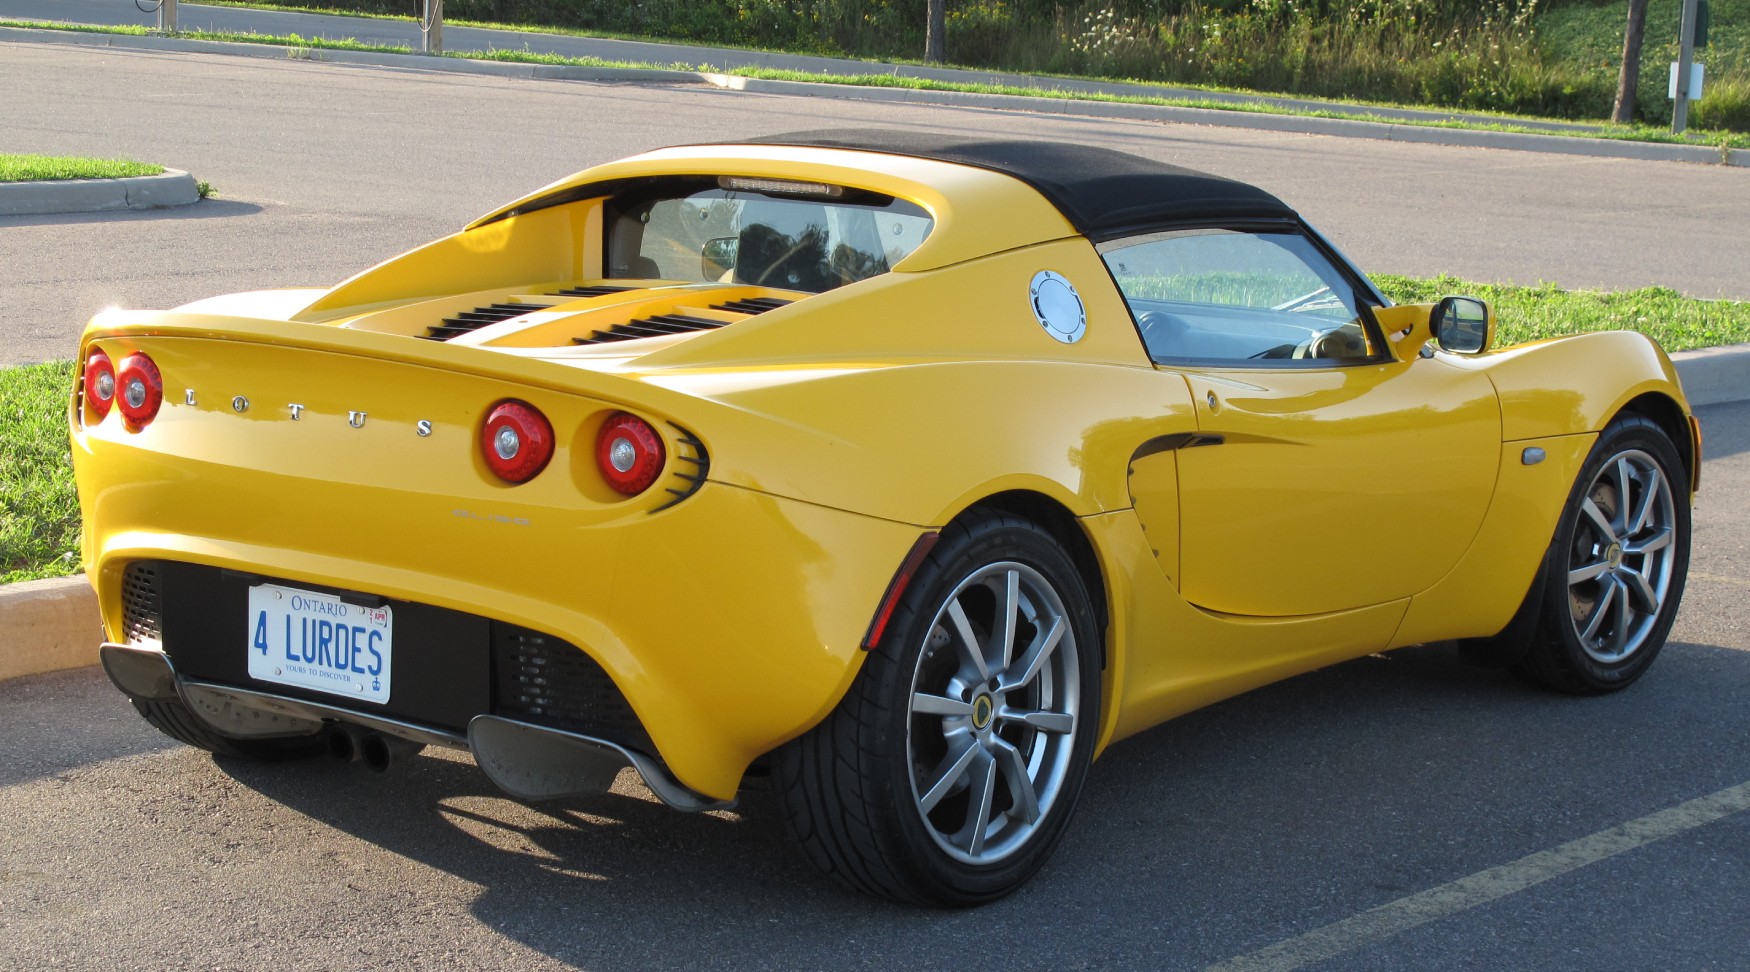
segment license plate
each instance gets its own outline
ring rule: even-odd
[[[389,606],[366,607],[350,603],[332,595],[262,583],[248,590],[248,671],[256,679],[381,704],[390,701],[393,612]]]

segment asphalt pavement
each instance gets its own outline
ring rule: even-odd
[[[1446,644],[1410,649],[1324,669],[1202,710],[1116,745],[1095,765],[1074,826],[1043,874],[1011,898],[971,912],[936,912],[889,906],[838,890],[784,845],[772,796],[755,789],[736,811],[691,816],[666,809],[627,776],[606,796],[526,806],[498,794],[464,755],[431,751],[382,775],[327,760],[276,766],[215,759],[159,737],[93,669],[0,682],[0,726],[10,753],[0,765],[0,818],[8,821],[0,874],[0,968],[69,970],[486,968],[532,970],[1068,969],[1379,970],[1742,970],[1750,907],[1750,811],[1750,754],[1750,584],[1750,403],[1701,409],[1709,444],[1688,592],[1670,643],[1647,677],[1622,694],[1583,700],[1539,692],[1502,673],[1467,667]]]
[[[1640,969],[1742,970],[1750,907],[1750,813],[1728,811],[1750,776],[1750,403],[1701,408],[1708,446],[1689,589],[1668,649],[1643,683],[1602,700],[1554,697],[1460,662],[1451,646],[1427,646],[1332,667],[1197,712],[1113,747],[1094,769],[1075,826],[1041,877],[1011,899],[977,911],[944,913],[889,907],[838,891],[783,846],[771,796],[753,791],[735,813],[678,815],[628,779],[607,797],[528,806],[500,796],[463,755],[432,752],[382,775],[331,762],[270,766],[213,759],[160,738],[92,669],[0,682],[0,820],[0,969],[934,969],[995,968]],[[660,145],[843,123],[1085,140],[1244,178],[1281,193],[1370,270],[1618,288],[1656,283],[1707,296],[1750,297],[1743,271],[1750,172],[959,109],[833,103],[681,87],[540,82],[211,57],[0,45],[0,146],[152,158],[216,183],[222,198],[154,214],[0,218],[0,363],[69,356],[82,319],[107,303],[161,306],[227,290],[334,281],[584,165]]]
[[[838,101],[728,91],[701,86],[559,82],[188,54],[0,42],[0,150],[134,157],[189,171],[218,188],[219,198],[156,213],[0,218],[0,365],[69,357],[85,319],[107,306],[162,308],[219,293],[275,287],[331,285],[356,271],[451,231],[503,202],[593,163],[660,146],[840,125],[860,125],[1072,140],[1115,148],[1259,183],[1289,201],[1369,271],[1612,289],[1662,284],[1694,296],[1750,299],[1743,261],[1750,218],[1750,170],[1335,138],[1303,134],[959,108]]]

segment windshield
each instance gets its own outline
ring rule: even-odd
[[[889,197],[825,187],[816,195],[778,195],[713,186],[702,189],[693,181],[688,192],[646,194],[622,203],[608,230],[609,277],[679,281],[739,283],[818,293],[884,273],[922,244],[933,226],[933,219],[917,205]]]

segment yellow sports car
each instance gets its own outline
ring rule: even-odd
[[[826,131],[655,151],[580,172],[332,288],[231,294],[160,312],[106,311],[85,329],[70,415],[88,571],[103,607],[106,671],[150,723],[183,742],[229,756],[280,758],[327,752],[382,768],[428,744],[463,748],[509,794],[531,800],[602,791],[629,765],[665,803],[692,810],[728,807],[751,776],[768,777],[794,840],[816,865],[854,888],[908,902],[972,905],[1009,893],[1038,870],[1066,829],[1090,763],[1112,741],[1258,685],[1357,656],[1442,639],[1564,693],[1611,692],[1642,676],[1666,640],[1684,585],[1702,437],[1667,356],[1642,335],[1603,333],[1496,349],[1491,309],[1470,297],[1396,307],[1284,203],[1255,187],[1102,149],[888,131]]]

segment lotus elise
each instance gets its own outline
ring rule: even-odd
[[[682,810],[725,808],[762,776],[806,858],[852,888],[910,903],[966,905],[1001,897],[1036,873],[1066,830],[1091,763],[1109,744],[1180,714],[1287,676],[1387,649],[1445,640],[1562,693],[1609,693],[1639,679],[1664,644],[1684,587],[1702,437],[1669,359],[1645,336],[1609,332],[1496,348],[1493,309],[1472,297],[1396,306],[1290,207],[1261,188],[1100,148],[891,131],[821,131],[655,151],[579,172],[331,288],[236,293],[157,312],[105,311],[84,330],[68,419],[84,520],[83,559],[103,609],[105,670],[148,722],[176,739],[230,757],[274,759],[329,753],[383,767],[428,745],[462,748],[507,793],[530,801],[602,792],[629,766],[659,799]]]

